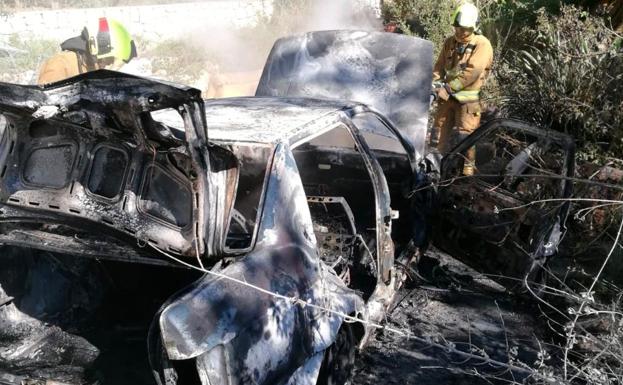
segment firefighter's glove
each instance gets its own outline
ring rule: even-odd
[[[435,90],[437,97],[437,99],[444,101],[447,101],[450,97],[450,93],[448,90],[449,87],[447,85],[443,85],[445,86],[437,88]]]

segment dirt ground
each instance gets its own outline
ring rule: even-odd
[[[529,304],[507,294],[502,287],[440,251],[431,249],[418,265],[416,277],[402,290],[398,304],[388,317],[389,324],[394,328],[410,330],[413,335],[428,338],[443,345],[451,343],[459,350],[469,352],[471,346],[476,349],[482,349],[494,360],[508,362],[509,358],[531,364],[536,361],[539,348],[538,340],[546,340],[547,336],[542,335],[543,326],[538,314]],[[355,373],[349,384],[366,385],[378,384],[459,385],[495,383],[522,382],[527,376],[520,373],[509,373],[498,367],[483,364],[477,360],[469,360],[422,342],[381,331],[360,355],[356,363]]]

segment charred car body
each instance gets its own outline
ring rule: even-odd
[[[344,383],[357,345],[363,345],[372,330],[362,324],[343,322],[346,315],[377,323],[382,318],[402,280],[395,258],[410,258],[409,238],[419,239],[417,246],[424,246],[430,195],[409,192],[427,181],[424,148],[433,47],[427,42],[398,35],[360,32],[320,32],[279,41],[271,52],[256,97],[202,101],[197,90],[104,71],[87,74],[42,88],[0,84],[0,239],[5,255],[19,247],[51,251],[64,266],[75,260],[58,254],[88,257],[145,268],[133,275],[121,272],[123,283],[148,296],[158,288],[142,286],[147,266],[160,266],[155,286],[178,282],[158,306],[148,337],[149,362],[157,384],[293,384]],[[0,383],[17,384],[48,379],[68,383],[83,383],[97,375],[84,369],[97,364],[98,349],[87,340],[61,330],[81,330],[66,319],[72,304],[57,299],[76,288],[70,284],[51,290],[59,272],[29,259],[12,257],[2,264],[0,298]],[[182,264],[206,267],[211,273],[174,279]],[[521,178],[537,151],[534,144],[522,164],[515,160],[512,177]],[[556,220],[534,233],[555,244]],[[98,304],[102,295],[97,288],[86,290],[87,302]],[[460,157],[451,155],[443,168],[459,170]],[[544,256],[545,242],[539,243],[530,260]],[[25,311],[29,297],[47,299]],[[85,278],[88,266],[72,275],[71,282]],[[53,306],[62,321],[49,321]],[[449,192],[441,195],[441,201],[452,203]],[[472,146],[481,133],[466,141]],[[23,280],[18,273],[30,271]]]

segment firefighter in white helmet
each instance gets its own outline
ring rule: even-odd
[[[490,41],[478,32],[478,10],[476,6],[470,3],[464,3],[457,8],[453,16],[454,35],[446,39],[436,62],[433,73],[434,89],[437,96],[438,106],[432,137],[433,143],[438,141],[438,148],[442,155],[447,153],[452,145],[475,130],[480,124],[481,107],[480,100],[480,92],[491,70],[493,59],[493,51]],[[472,175],[475,156],[473,148],[467,155],[464,170],[464,175]]]
[[[118,21],[104,17],[98,20],[97,25],[85,27],[80,35],[69,39],[61,44],[62,51],[47,60],[41,68],[37,84],[45,84],[54,82],[86,72],[104,68],[111,69],[118,69],[137,55],[135,44],[126,28]]]

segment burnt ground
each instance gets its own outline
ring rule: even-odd
[[[491,359],[507,363],[510,358],[532,365],[537,359],[540,341],[549,340],[543,331],[547,329],[532,301],[510,295],[499,285],[438,250],[431,250],[419,263],[413,280],[401,291],[398,304],[388,316],[388,323],[395,328],[408,330],[415,335],[446,346],[453,346],[462,351],[469,352],[471,341],[472,352],[478,354],[482,348]],[[378,384],[459,385],[493,383],[523,382],[528,374],[504,372],[502,368],[484,364],[478,360],[469,360],[420,340],[410,339],[381,330],[357,359],[354,376],[349,384],[366,385]]]

